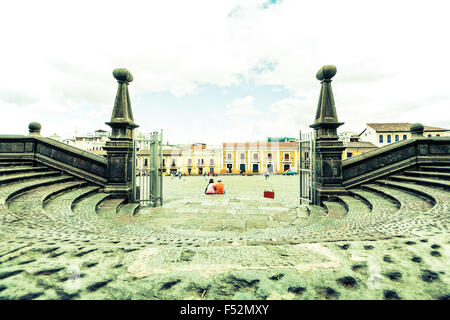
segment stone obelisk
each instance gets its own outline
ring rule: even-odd
[[[336,73],[336,67],[332,65],[325,65],[317,72],[316,77],[321,83],[321,90],[314,123],[310,127],[314,129],[315,149],[314,174],[314,178],[316,194],[316,204],[320,205],[323,200],[334,200],[335,195],[341,195],[348,193],[342,185],[342,153],[345,148],[342,141],[340,141],[336,129],[344,123],[338,121],[334,99],[331,84],[331,80]]]
[[[132,170],[133,138],[133,130],[139,126],[134,123],[128,88],[128,84],[133,80],[132,74],[126,69],[120,68],[113,71],[114,78],[118,81],[118,87],[113,110],[110,122],[106,122],[112,129],[111,135],[104,148],[107,153],[107,184],[104,191],[111,194],[115,198],[125,198],[131,201],[132,197],[132,175],[135,174]]]

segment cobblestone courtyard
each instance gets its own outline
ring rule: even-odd
[[[360,188],[354,192],[371,199],[371,207],[353,198],[345,212],[330,206],[328,214],[307,211],[298,207],[299,176],[272,176],[267,180],[259,176],[222,176],[226,191],[225,195],[204,195],[207,182],[203,177],[164,178],[164,206],[160,208],[143,208],[134,216],[112,216],[96,205],[103,196],[100,192],[80,199],[80,194],[91,192],[92,187],[70,190],[57,196],[48,197],[57,187],[39,187],[5,202],[6,196],[28,182],[16,183],[2,189],[2,219],[0,237],[0,298],[5,299],[385,299],[449,299],[449,253],[447,192],[418,185],[414,188],[433,194],[434,203],[403,191],[388,192],[402,204]],[[275,199],[263,198],[263,191],[274,189]],[[387,187],[372,185],[371,189],[382,189]]]

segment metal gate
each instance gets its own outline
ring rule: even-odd
[[[163,154],[162,141],[162,130],[160,134],[156,131],[148,134],[142,134],[138,137],[133,139],[133,192],[134,202],[140,202],[142,206],[150,205],[155,207],[163,205],[163,191],[162,158]]]
[[[310,132],[302,134],[300,130],[299,135],[299,163],[300,193],[300,205],[307,204],[315,204],[315,194],[314,173],[313,169],[315,148],[315,141],[313,132]]]

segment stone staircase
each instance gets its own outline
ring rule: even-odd
[[[413,169],[349,189],[349,195],[337,197],[337,201],[323,201],[323,207],[309,206],[307,218],[298,219],[295,239],[301,242],[313,242],[321,240],[334,240],[406,236],[444,231],[447,225],[443,220],[437,227],[436,222],[448,213],[448,191],[450,187],[450,173],[447,166],[426,166]],[[1,161],[0,166],[0,204],[2,228],[35,227],[30,233],[42,235],[50,231],[63,233],[67,236],[97,233],[103,237],[114,238],[129,237],[122,226],[125,217],[133,217],[139,210],[139,204],[125,203],[125,199],[112,199],[109,194],[103,193],[100,187],[56,170],[29,162]],[[140,237],[148,237],[146,228],[136,231]]]
[[[415,169],[408,169],[402,172],[348,189],[349,196],[338,196],[336,201],[323,201],[323,207],[313,206],[307,206],[310,213],[310,223],[300,230],[301,235],[303,231],[322,230],[339,227],[342,231],[335,230],[334,234],[338,235],[341,240],[350,237],[388,237],[418,235],[429,235],[447,231],[447,225],[449,210],[450,166],[436,165],[425,165]]]
[[[125,203],[125,199],[110,199],[110,195],[101,191],[101,187],[54,169],[45,166],[33,164],[32,162],[6,161],[0,161],[0,209],[1,227],[8,229],[15,234],[24,230],[13,230],[19,228],[33,228],[28,232],[38,237],[48,232],[65,233],[66,236],[96,232],[109,232],[115,218],[120,216],[133,215],[138,207],[137,204]]]

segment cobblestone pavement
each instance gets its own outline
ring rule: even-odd
[[[5,180],[0,186],[0,282],[0,299],[393,299],[449,299],[449,282],[448,191],[427,185],[417,185],[411,182],[384,180],[352,190],[349,196],[340,197],[339,202],[327,203],[324,212],[310,215],[306,209],[298,206],[298,176],[272,176],[266,181],[263,176],[223,176],[226,195],[203,195],[207,181],[202,177],[164,178],[164,206],[160,208],[142,208],[134,215],[117,216],[110,212],[121,201],[112,201],[96,187],[70,177],[59,175],[36,177],[23,181]],[[262,198],[264,190],[275,190],[275,199]],[[9,173],[4,172],[1,178],[6,179]]]

